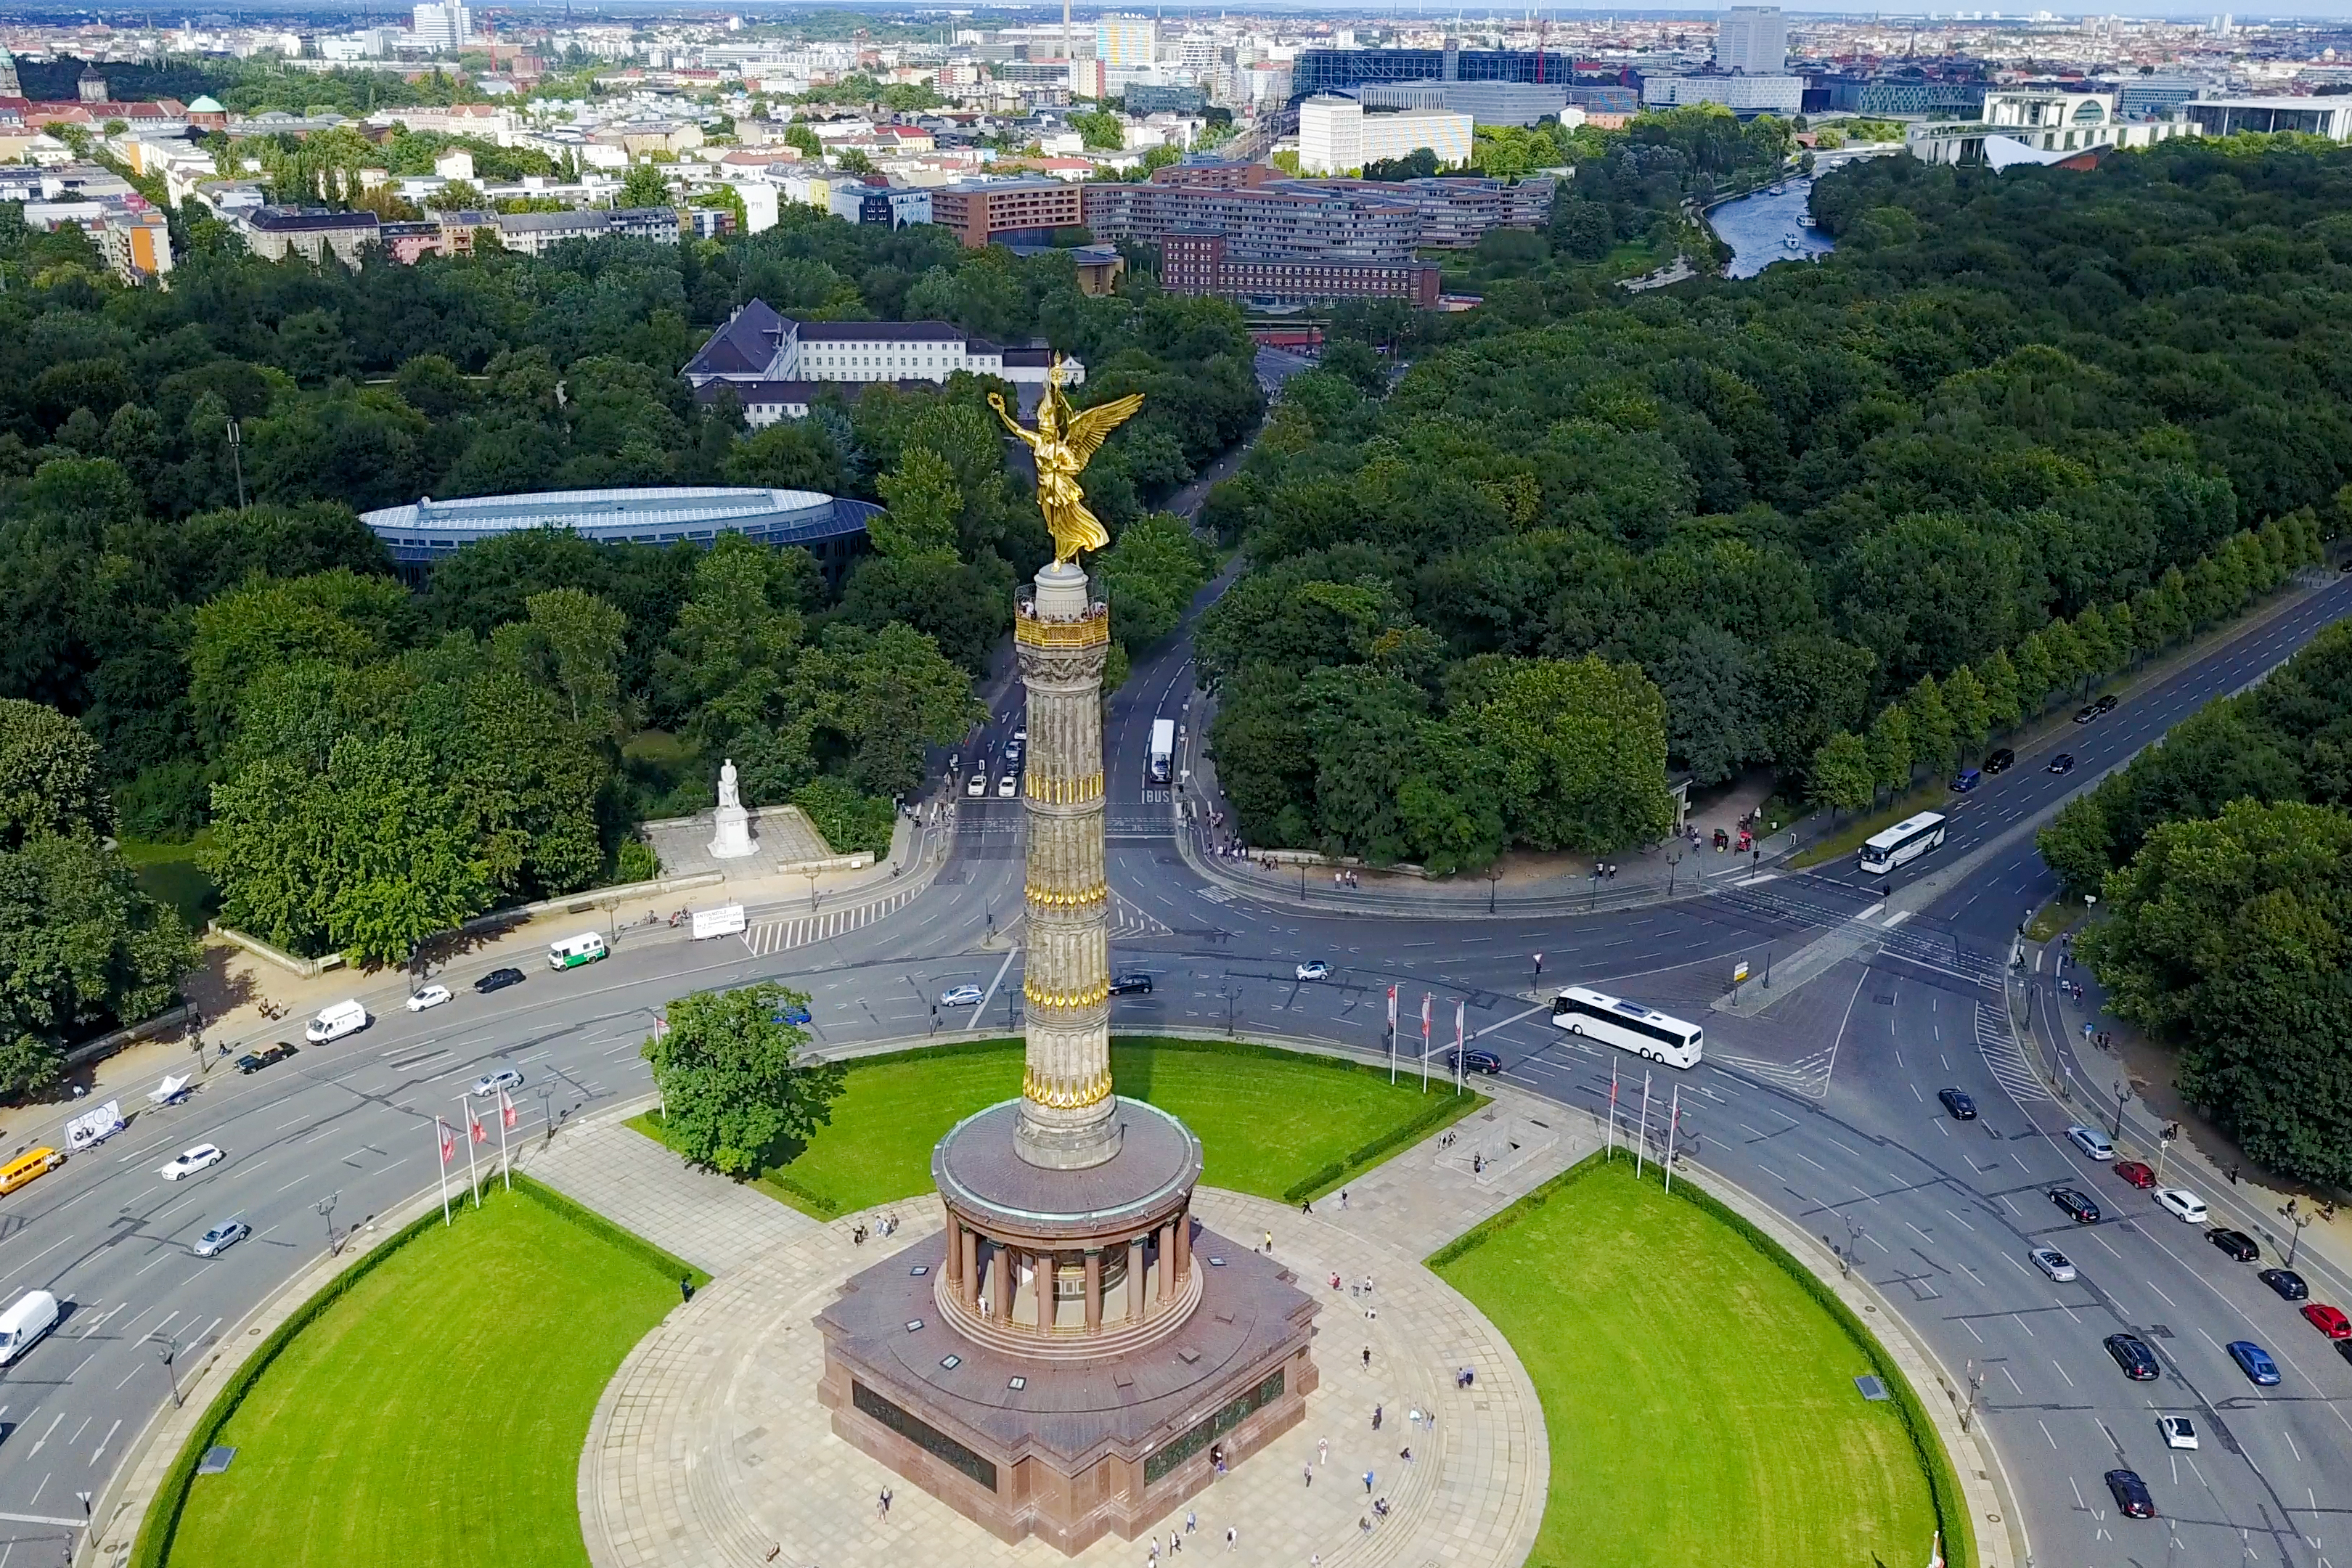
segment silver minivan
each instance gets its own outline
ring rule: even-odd
[[[2115,1158],[2115,1149],[2109,1139],[2096,1129],[2076,1124],[2067,1128],[2067,1138],[2087,1157],[2095,1161],[2108,1162]]]

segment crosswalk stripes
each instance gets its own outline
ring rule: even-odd
[[[913,894],[913,889],[904,889],[864,904],[765,920],[749,924],[741,937],[751,957],[762,957],[823,942],[867,925],[902,906]]]
[[[1976,1032],[1979,1050],[1995,1079],[2011,1096],[2021,1104],[2052,1100],[2051,1095],[2026,1062],[2000,1006],[1979,1001],[1976,1012]]]

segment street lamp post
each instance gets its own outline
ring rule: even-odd
[[[2284,1266],[2292,1269],[2299,1247],[2300,1235],[2315,1218],[2314,1212],[2301,1210],[2297,1200],[2291,1197],[2281,1213],[2292,1228],[2289,1249]]]
[[[2167,1125],[2160,1133],[2158,1143],[2158,1160],[2156,1173],[2156,1181],[2160,1184],[2163,1180],[2165,1163],[2170,1143],[2179,1136],[2180,1125],[2176,1121]]]
[[[1490,889],[1488,911],[1490,915],[1496,912],[1496,893],[1500,873],[1499,861],[1489,867],[1487,874]]]
[[[1683,857],[1682,852],[1677,848],[1667,853],[1666,857],[1669,866],[1669,898],[1674,896],[1676,875],[1679,864]]]
[[[2112,1136],[2119,1139],[2126,1106],[2135,1092],[2127,1080],[2116,1084],[2116,1101],[2114,1126]]]
[[[176,1341],[169,1336],[151,1335],[151,1341],[157,1343],[159,1357],[170,1381],[172,1400],[175,1409],[183,1405],[182,1391],[177,1382],[174,1362],[176,1353]]]
[[[331,1217],[332,1213],[340,1197],[340,1190],[318,1202],[313,1207],[325,1223],[331,1256],[339,1254],[340,1248]]]
[[[1232,1037],[1235,1032],[1234,1015],[1234,1005],[1240,994],[1238,988],[1228,984],[1221,985],[1217,994],[1226,1004],[1228,1037]]]

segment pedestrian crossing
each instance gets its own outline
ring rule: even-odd
[[[865,927],[898,909],[913,896],[916,889],[905,889],[867,903],[759,921],[748,924],[741,937],[751,957],[762,957],[817,943]]]
[[[2025,1059],[2000,1006],[1979,1001],[1976,1010],[1976,1032],[1979,1050],[1996,1080],[2020,1105],[2049,1100],[2053,1098]]]

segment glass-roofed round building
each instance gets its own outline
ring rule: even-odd
[[[361,513],[361,520],[383,542],[404,577],[417,578],[466,544],[501,534],[537,529],[565,529],[594,542],[668,545],[684,542],[705,548],[720,533],[736,532],[769,545],[807,548],[834,581],[862,543],[868,518],[882,509],[871,503],[812,491],[756,487],[674,487],[557,491],[444,500],[426,497],[415,503]]]

